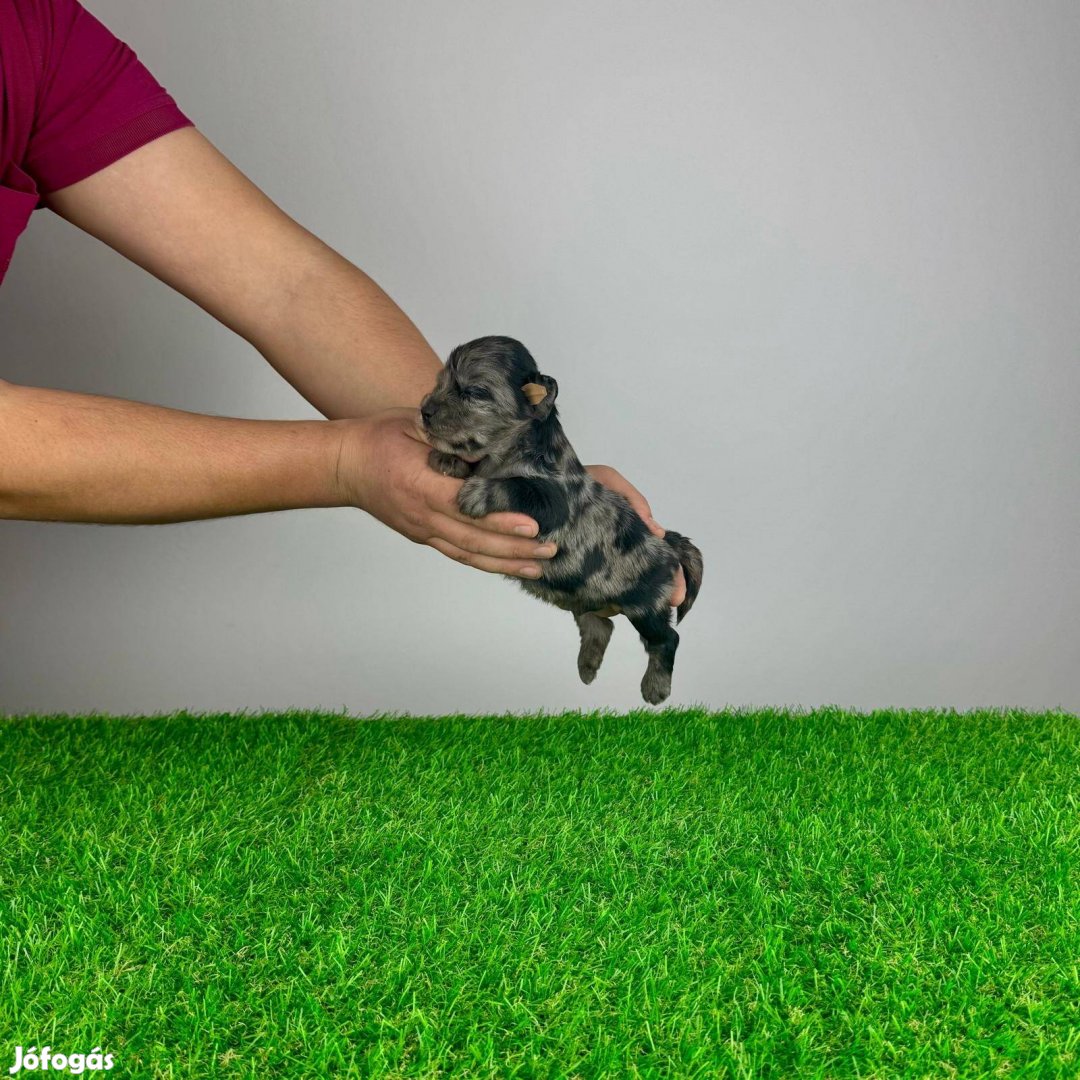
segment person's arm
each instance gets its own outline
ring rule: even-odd
[[[426,544],[459,561],[492,572],[536,577],[535,541],[483,532],[480,552],[469,549],[474,523],[455,508],[457,483],[426,468],[427,448],[411,424],[412,410],[392,410],[372,419],[330,421],[265,421],[209,416],[108,397],[21,386],[0,381],[0,519],[126,524],[157,524],[297,508],[351,506],[363,508],[413,541]],[[533,527],[524,515],[491,515],[495,525],[508,533]]]
[[[181,292],[251,343],[299,393],[328,418],[363,417],[389,407],[417,405],[431,388],[442,363],[409,318],[371,278],[289,217],[222,155],[199,131],[189,127],[159,138],[82,181],[48,195],[46,205]]]
[[[107,397],[0,383],[0,518],[78,522],[148,524],[305,507],[341,505],[340,490],[334,474],[341,433],[339,425],[318,421],[259,421],[208,416]]]
[[[316,408],[330,419],[374,416],[391,407],[415,407],[432,386],[442,363],[410,319],[370,277],[286,215],[194,128],[185,128],[161,137],[81,181],[47,195],[47,204],[63,217],[96,236],[185,295],[249,341]],[[456,559],[497,572],[513,573],[506,534],[529,520],[520,515],[493,515],[443,536],[438,529],[456,515],[442,504],[442,492],[425,528],[433,530],[428,544]],[[412,519],[405,505],[413,494],[388,482],[372,497],[386,511],[379,518],[404,532],[396,523]],[[612,468],[593,467],[599,480],[626,494],[654,531],[662,535],[641,494]],[[678,604],[685,590],[679,570],[671,602]],[[395,439],[400,426],[392,422],[382,429]],[[400,461],[409,459],[409,447],[399,443]]]

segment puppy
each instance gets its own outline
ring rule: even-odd
[[[668,698],[679,635],[671,624],[670,597],[677,566],[683,567],[687,593],[675,620],[680,623],[698,595],[703,573],[702,554],[688,539],[668,529],[664,540],[655,537],[623,496],[604,487],[585,471],[562,430],[555,406],[558,389],[555,379],[541,373],[524,344],[505,336],[487,336],[456,347],[420,407],[420,422],[431,446],[430,465],[440,473],[465,480],[457,500],[464,515],[478,518],[495,511],[520,512],[538,521],[538,539],[557,543],[557,555],[541,562],[542,578],[518,581],[527,592],[572,613],[580,631],[579,674],[586,685],[594,680],[612,633],[612,615],[623,613],[637,630],[649,656],[640,691],[647,702],[655,705]]]

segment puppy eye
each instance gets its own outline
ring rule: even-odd
[[[461,388],[461,396],[466,399],[471,400],[492,400],[492,394],[488,388],[481,386],[467,386]]]

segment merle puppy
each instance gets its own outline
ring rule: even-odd
[[[555,406],[557,381],[541,373],[524,344],[505,336],[487,336],[456,347],[420,408],[422,425],[432,449],[430,465],[445,475],[465,479],[457,500],[462,513],[475,518],[497,511],[521,512],[537,520],[540,539],[556,542],[557,555],[543,562],[541,579],[518,581],[526,591],[573,614],[581,636],[578,671],[586,685],[594,680],[612,633],[611,615],[624,614],[638,631],[650,659],[640,687],[646,701],[655,705],[668,697],[679,635],[671,624],[670,596],[677,565],[683,565],[687,596],[677,610],[680,623],[699,593],[703,568],[701,553],[688,539],[669,529],[663,541],[653,534],[623,496],[603,486],[585,471],[562,430]]]

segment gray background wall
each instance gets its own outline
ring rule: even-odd
[[[1080,8],[1071,0],[878,3],[351,2],[89,0],[88,6],[136,49],[203,131],[289,212],[374,276],[416,321],[438,352],[485,332],[519,336],[560,383],[564,423],[585,460],[612,462],[648,494],[660,521],[696,537],[706,554],[707,584],[683,635],[672,703],[1080,707],[1079,357]],[[316,510],[160,528],[0,523],[0,711],[219,709],[291,706],[428,711],[635,706],[643,662],[636,634],[620,622],[606,667],[591,689],[576,682],[574,625],[512,586],[409,544],[355,510]],[[12,381],[117,395],[220,414],[289,419],[316,415],[247,345],[105,247],[43,211],[23,239],[0,297],[0,375]]]

